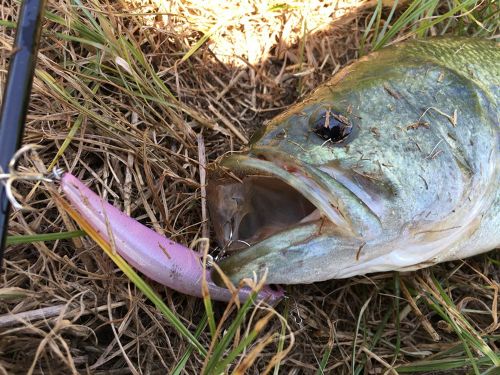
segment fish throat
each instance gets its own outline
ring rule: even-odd
[[[292,227],[319,218],[319,212],[315,206],[298,191],[288,184],[274,176],[247,175],[239,181],[231,178],[221,179],[208,187],[208,201],[214,227],[218,242],[228,250],[235,250],[247,247]]]

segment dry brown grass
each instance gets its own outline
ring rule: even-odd
[[[209,228],[201,219],[199,162],[203,150],[209,162],[228,151],[239,149],[255,128],[328,78],[340,68],[358,56],[359,44],[375,3],[319,1],[274,2],[258,1],[162,1],[84,3],[102,29],[102,41],[85,34],[74,25],[79,18],[89,30],[91,26],[83,11],[67,0],[48,0],[48,10],[61,18],[46,20],[24,142],[44,145],[40,163],[48,167],[72,128],[77,132],[58,163],[132,216],[182,244],[191,244]],[[154,307],[89,239],[76,239],[8,247],[0,292],[0,374],[51,374],[90,373],[94,374],[165,373],[172,369],[189,346]],[[277,308],[287,319],[295,335],[295,344],[281,364],[280,373],[315,373],[325,355],[325,373],[351,373],[354,350],[356,364],[369,374],[385,373],[395,366],[427,358],[467,358],[454,328],[434,311],[431,304],[450,306],[437,291],[433,276],[444,287],[459,312],[497,353],[498,328],[499,254],[490,254],[399,277],[390,273],[294,287],[288,290],[289,299]],[[74,230],[73,224],[56,206],[45,188],[22,183],[17,186],[24,203],[36,209],[30,212],[17,212],[12,215],[10,235]],[[204,314],[203,302],[153,284],[166,302],[192,331]],[[1,81],[5,82],[7,58],[12,42],[12,28],[4,27],[1,36]],[[276,340],[262,350],[247,372],[260,373],[276,352]],[[0,20],[16,20],[16,6],[5,0],[0,7]],[[184,373],[199,373],[204,360],[196,354],[189,358]],[[188,59],[182,59],[207,31],[211,39]],[[265,328],[262,336],[281,330],[280,320],[274,318]],[[199,338],[207,349],[211,344],[207,329]],[[144,64],[130,52],[140,51],[147,60]],[[216,317],[224,313],[224,304],[215,304]],[[65,37],[69,36],[94,41],[93,45]]]

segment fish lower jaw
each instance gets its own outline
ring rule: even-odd
[[[316,223],[317,228],[326,227],[325,223],[329,221],[324,216],[319,209],[314,209],[311,213],[296,222],[285,228],[280,226],[271,227],[264,227],[254,232],[252,236],[248,238],[238,238],[234,233],[232,239],[225,242],[223,246],[224,252],[231,252],[243,250],[258,244],[266,239],[276,236],[287,236],[287,232],[291,229],[298,226]],[[318,235],[320,234],[320,230],[318,228]]]

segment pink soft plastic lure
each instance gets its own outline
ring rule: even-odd
[[[128,216],[99,197],[74,176],[69,173],[65,173],[60,180],[61,188],[67,199],[73,207],[106,242],[113,243],[115,251],[134,267],[150,278],[179,292],[198,297],[202,297],[202,282],[203,270],[201,255],[177,243],[162,236]],[[210,272],[206,272],[206,277],[210,295],[213,300],[228,301],[233,297],[232,292],[225,288],[215,285],[210,278]],[[283,290],[265,286],[259,294],[258,298],[267,300],[271,304],[277,303],[284,295]],[[249,287],[239,290],[239,297],[244,300],[252,293]]]

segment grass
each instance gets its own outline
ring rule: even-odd
[[[379,0],[362,38],[362,48],[371,34],[370,50],[377,50],[392,42],[396,42],[415,35],[419,37],[442,35],[451,29],[454,31],[453,35],[468,35],[478,37],[487,37],[493,35],[498,28],[497,18],[499,9],[491,1],[489,6],[482,6],[477,1],[469,0],[448,2],[446,7],[442,9],[443,3],[437,0],[410,1],[408,7],[398,17],[394,17],[399,1],[394,1],[389,14],[382,24],[383,2]],[[485,20],[480,23],[477,18]],[[402,29],[407,32],[401,33]],[[471,28],[471,24],[476,26]]]
[[[49,233],[32,235],[26,235],[8,236],[6,240],[6,246],[18,245],[23,244],[30,244],[34,242],[57,241],[55,240],[70,239],[76,237],[80,237],[85,235],[85,232],[81,230],[78,230],[69,232]]]
[[[443,34],[466,35],[490,38],[498,36],[498,7],[494,1],[413,1],[357,3],[325,1],[160,1],[113,2],[49,0],[25,141],[45,146],[34,166],[24,160],[25,166],[50,169],[57,164],[74,173],[129,214],[183,244],[198,244],[207,225],[202,220],[199,137],[203,137],[208,162],[230,150],[237,150],[259,125],[330,77],[333,72],[363,54],[403,39]],[[0,324],[5,314],[27,312],[33,318],[0,328],[0,373],[203,373],[207,374],[256,372],[349,373],[493,373],[498,360],[498,254],[491,253],[461,262],[446,263],[409,277],[389,273],[289,288],[290,299],[274,308],[252,302],[225,304],[182,296],[141,277],[108,250],[107,255],[75,227],[68,208],[62,209],[43,186],[24,184],[16,186],[26,203],[38,210],[13,214],[0,295]],[[7,52],[12,41],[17,7],[5,0],[2,4],[2,50]],[[42,320],[34,312],[63,304],[68,307]],[[4,56],[0,73],[4,81],[6,61]]]

